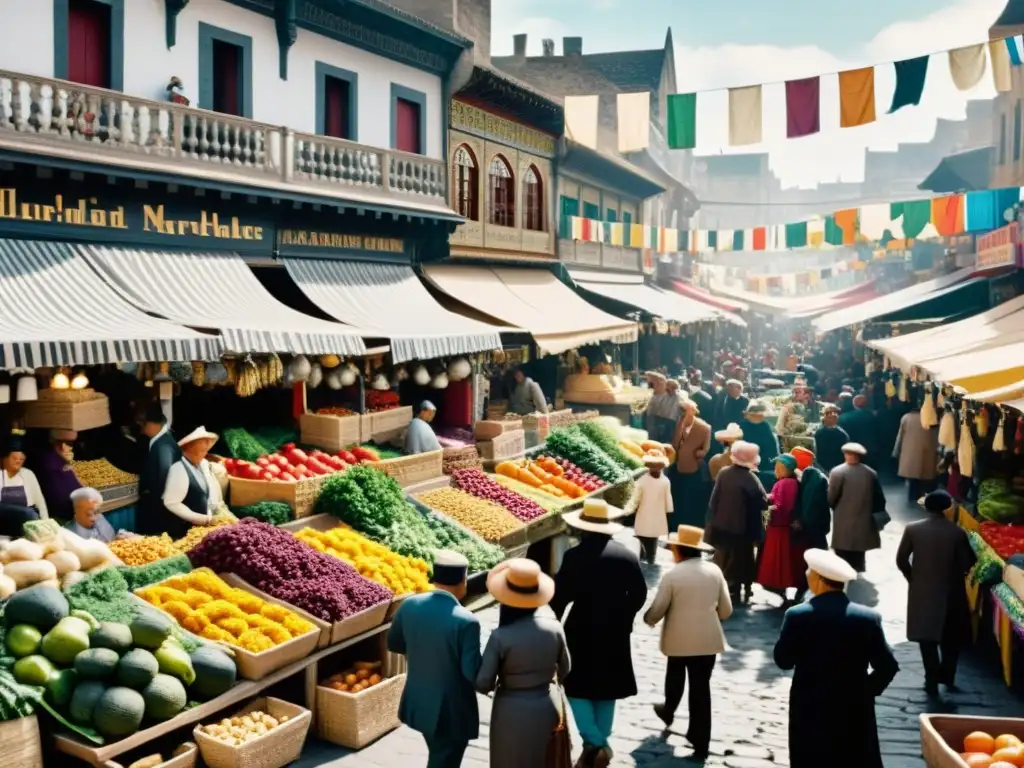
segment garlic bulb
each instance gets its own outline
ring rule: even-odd
[[[352,386],[357,381],[358,372],[354,370],[349,366],[345,366],[345,367],[337,369],[340,383],[344,387]]]
[[[945,450],[956,450],[956,425],[952,411],[946,410],[944,412],[939,425],[938,443]]]
[[[932,396],[930,388],[927,388],[924,394],[923,403],[920,412],[921,424],[925,429],[929,429],[939,424],[939,422]]]
[[[320,386],[323,379],[323,374],[321,366],[317,363],[312,363],[309,375],[307,379],[307,386],[314,389]]]
[[[328,388],[332,390],[338,390],[342,389],[344,385],[342,379],[343,371],[337,367],[330,369],[324,378],[324,380]]]
[[[415,370],[413,374],[413,379],[416,384],[420,386],[427,386],[431,381],[430,375],[425,366],[419,365]]]
[[[448,387],[449,382],[446,373],[442,372],[434,377],[430,384],[433,389],[444,389]]]
[[[301,354],[293,358],[289,365],[288,370],[291,377],[294,381],[305,381],[309,379],[311,372],[311,366],[310,362],[306,356]]]
[[[1006,418],[1005,413],[1001,413],[997,430],[993,440],[992,448],[993,452],[1006,452],[1007,450],[1004,434],[1006,426]]]
[[[472,369],[470,363],[466,358],[461,357],[447,365],[447,375],[450,381],[462,381],[470,376]]]
[[[373,379],[371,383],[371,389],[378,391],[383,391],[387,390],[391,387],[383,374],[378,373]]]

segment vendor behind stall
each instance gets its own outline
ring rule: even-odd
[[[73,506],[73,519],[66,527],[72,532],[85,539],[96,539],[105,543],[111,542],[117,535],[111,525],[99,511],[103,501],[103,497],[97,489],[89,487],[85,487],[75,490],[70,496],[70,500]]]
[[[169,469],[162,499],[164,509],[162,517],[161,528],[173,538],[183,537],[190,527],[196,525],[208,525],[216,519],[230,514],[224,504],[219,484],[212,472],[206,457],[218,439],[218,435],[200,427],[180,440],[178,444],[184,457]]]
[[[142,444],[141,449],[144,453],[139,480],[139,497],[136,530],[147,535],[158,535],[163,532],[163,496],[167,483],[167,477],[172,466],[181,461],[182,451],[170,432],[167,419],[159,402],[154,402],[147,409],[141,420]]]
[[[513,374],[514,384],[510,394],[508,408],[511,413],[522,415],[527,415],[534,412],[543,413],[548,413],[547,403],[540,385],[527,376],[523,367],[518,367]]]
[[[74,472],[71,462],[73,456],[72,449],[78,436],[76,432],[69,430],[51,430],[50,435],[50,444],[48,450],[38,459],[37,474],[49,516],[62,521],[70,520],[73,516],[73,505],[71,501],[71,494],[82,486]]]
[[[658,371],[648,371],[645,376],[653,392],[644,414],[644,427],[652,440],[668,444],[672,441],[677,422],[682,415],[682,409],[678,393],[674,394],[668,392],[666,376]]]
[[[16,538],[21,536],[23,523],[28,520],[48,517],[47,505],[35,474],[29,469],[24,468],[25,456],[21,433],[12,433],[0,451],[0,534]]]
[[[411,420],[407,433],[405,443],[405,452],[408,456],[441,450],[441,447],[430,424],[436,415],[436,407],[429,401],[423,401],[418,407],[416,417]]]

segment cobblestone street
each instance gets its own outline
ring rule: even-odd
[[[720,658],[712,679],[714,716],[712,755],[705,765],[738,768],[763,768],[788,765],[787,734],[789,675],[779,671],[770,657],[782,616],[778,598],[756,590],[751,606],[739,607],[725,626],[730,649]],[[882,611],[889,643],[894,646],[902,670],[888,690],[877,702],[877,714],[886,768],[923,768],[920,756],[918,714],[930,710],[923,690],[923,672],[917,646],[906,641],[904,622],[907,585],[893,563],[903,525],[923,513],[903,501],[905,494],[900,486],[890,485],[886,488],[894,521],[883,534],[883,549],[869,554],[867,576],[851,588],[851,598]],[[640,695],[618,704],[612,744],[616,754],[612,765],[654,768],[695,764],[685,759],[691,752],[682,734],[686,727],[685,699],[672,730],[666,734],[651,709],[660,700],[665,661],[658,649],[658,634],[638,620],[632,643]],[[931,707],[964,714],[1022,715],[1024,704],[1004,687],[995,661],[970,653],[963,658],[958,684],[962,691]],[[354,755],[329,745],[308,745],[301,766],[326,765],[337,768],[421,768],[427,760],[422,737],[404,727]],[[490,701],[481,696],[481,737],[471,744],[464,761],[465,768],[484,768],[487,764],[487,728]],[[480,614],[486,632],[496,621],[497,609],[492,607]],[[670,567],[669,554],[662,551],[659,569]],[[657,574],[649,574],[649,584],[656,584]],[[578,750],[579,740],[574,732],[574,747]]]

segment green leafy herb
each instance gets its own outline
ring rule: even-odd
[[[223,431],[222,440],[229,454],[234,458],[253,462],[269,452],[259,440],[243,428],[228,428]]]
[[[547,447],[551,452],[571,462],[575,465],[609,483],[615,484],[624,481],[629,475],[607,454],[596,445],[575,425],[568,428],[554,431],[548,436]]]
[[[291,507],[284,502],[268,501],[263,501],[244,507],[238,507],[231,509],[237,518],[251,517],[272,525],[281,525],[290,521],[293,517]]]
[[[643,467],[641,459],[627,452],[619,446],[617,437],[607,428],[595,421],[584,421],[576,425],[580,432],[599,448],[611,457],[617,464],[626,469],[634,470]]]

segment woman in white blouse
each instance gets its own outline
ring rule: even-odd
[[[48,519],[48,512],[46,502],[35,474],[24,466],[26,457],[24,452],[20,434],[14,433],[0,452],[0,534],[16,537],[20,536],[22,523],[37,516],[41,519]]]
[[[209,525],[215,518],[230,514],[224,504],[218,479],[213,474],[206,458],[219,436],[200,427],[178,442],[184,457],[170,467],[162,499],[165,512],[162,529],[176,539],[182,537],[192,525]]]

